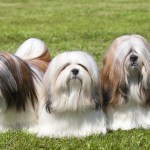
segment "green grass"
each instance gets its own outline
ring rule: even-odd
[[[41,150],[46,149],[46,150],[50,149],[57,150],[77,150],[75,149],[84,150],[117,150],[121,149],[130,150],[145,150],[150,148],[150,141],[149,143],[150,135],[150,131],[142,130],[132,130],[130,131],[123,131],[109,132],[105,135],[95,135],[84,138],[65,138],[61,139],[43,138],[38,138],[38,137],[21,132],[10,132],[4,133],[0,135],[0,149],[16,149],[21,150],[19,149],[28,150],[30,149],[35,150],[39,149]]]
[[[141,34],[150,41],[150,4],[148,0],[96,0],[0,0],[0,50],[14,53],[21,43],[30,37],[34,37],[42,39],[48,45],[52,58],[57,54],[66,50],[83,50],[88,52],[93,55],[100,67],[104,53],[111,42],[117,37],[126,34]],[[146,130],[133,130],[131,131],[124,131],[110,132],[105,135],[95,135],[85,138],[56,139],[44,138],[39,138],[33,135],[29,135],[22,132],[8,132],[0,135],[0,149],[51,149],[87,149],[130,149],[134,150],[141,149],[150,149],[150,131]]]

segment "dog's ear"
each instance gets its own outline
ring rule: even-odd
[[[119,72],[119,68],[116,68],[111,70],[111,69],[104,66],[101,71],[101,86],[103,101],[103,105],[106,106],[111,103],[111,104],[116,105],[117,105],[119,98],[119,96],[123,97],[126,101],[127,92],[128,90],[126,86],[125,79],[124,79],[125,77]]]
[[[96,83],[93,89],[93,99],[96,105],[95,104],[96,108],[97,109],[98,109],[102,107],[102,100],[103,102],[102,97],[102,93],[100,89],[100,84],[98,83],[100,82]]]
[[[103,102],[102,100],[102,105],[107,106],[110,101],[112,97],[112,89],[113,91],[112,87],[113,88],[112,84],[110,80],[110,72],[112,63],[111,65],[108,60],[109,60],[108,57],[109,57],[108,54],[109,54],[108,51],[103,61],[103,66],[100,72],[100,85],[102,93],[102,98]]]
[[[115,55],[117,52],[116,53],[117,45],[125,38],[123,37],[122,36],[121,40],[118,38],[112,42],[112,43],[108,49],[103,60],[103,66],[100,73],[101,74],[100,76],[101,86],[103,101],[103,105],[106,106],[111,103],[112,104],[114,105],[117,104],[120,95],[124,97],[125,97],[127,92],[127,88],[124,86],[126,85],[125,80],[124,73],[122,69],[122,64],[117,60],[115,60]]]
[[[149,68],[146,69],[144,66],[142,69],[142,85],[140,89],[140,93],[142,93],[142,95],[145,95],[145,99],[144,103],[149,106],[150,106],[150,91],[149,93],[150,89],[150,72],[148,70],[150,70]]]
[[[47,100],[49,101],[45,101],[47,102],[45,103],[47,112],[51,113],[51,101]]]
[[[52,102],[51,101],[51,96],[49,91],[45,92],[45,99],[46,103],[45,101],[46,111],[49,113],[51,113],[52,108],[51,107]]]
[[[100,76],[101,82],[100,86],[101,84],[100,88],[101,87],[102,98],[103,102],[102,100],[102,105],[106,106],[106,104],[107,106],[110,101],[112,96],[112,86],[110,82],[108,80],[108,76],[105,75],[102,69],[101,73],[102,71],[102,75]]]
[[[145,88],[141,86],[140,91],[140,92],[144,97],[144,101],[142,101],[143,105],[147,107],[147,106],[150,107],[150,91],[149,93],[150,89],[145,89]]]

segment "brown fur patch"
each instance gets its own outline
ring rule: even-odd
[[[32,59],[30,60],[26,60],[26,62],[34,66],[44,73],[46,72],[48,65],[51,59],[50,55],[47,48],[46,50],[45,48],[45,51],[42,55],[37,58]]]
[[[120,93],[125,99],[126,97],[126,87],[124,87],[125,83],[123,86],[122,82],[124,82],[119,79],[121,79],[120,68],[115,67],[115,70],[113,67],[114,55],[116,52],[116,48],[119,43],[118,39],[116,39],[111,45],[108,49],[105,56],[103,60],[103,66],[101,70],[101,75],[100,77],[101,85],[103,100],[103,105],[106,106],[109,104],[114,105],[114,106],[118,104]]]
[[[7,106],[7,109],[13,108],[14,109],[17,111],[25,110],[26,109],[25,107],[28,100],[31,101],[32,106],[35,107],[35,104],[37,101],[36,89],[34,83],[34,79],[35,73],[32,71],[27,63],[19,58],[10,54],[2,52],[1,54],[0,52],[0,61],[1,65],[0,66],[0,89],[4,98],[5,98]]]

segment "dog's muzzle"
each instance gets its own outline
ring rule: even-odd
[[[133,53],[130,57],[131,66],[137,66],[137,64],[138,56],[137,56],[134,54]]]

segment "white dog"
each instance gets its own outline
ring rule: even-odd
[[[5,131],[9,129],[26,129],[31,131],[37,126],[38,116],[38,99],[41,98],[41,88],[42,84],[41,80],[45,70],[48,65],[48,60],[50,60],[50,55],[49,57],[48,51],[45,45],[41,40],[32,38],[26,41],[20,46],[15,55],[10,54],[5,52],[1,52],[0,55],[0,97],[1,101],[0,102],[0,131]],[[24,60],[20,59],[23,58]]]
[[[101,83],[102,93],[104,101],[105,106],[108,114],[109,120],[108,128],[114,130],[121,129],[126,130],[134,128],[150,128],[150,47],[148,43],[142,36],[138,35],[126,35],[118,38],[114,40],[107,52],[103,62],[103,67],[101,71]]]
[[[103,112],[101,108],[101,97],[99,85],[99,78],[98,80],[99,74],[98,69],[96,63],[92,57],[88,54],[84,52],[78,51],[74,51],[70,52],[65,52],[58,55],[52,60],[45,74],[43,84],[45,88],[45,96],[41,105],[41,108],[39,112],[39,136],[59,137],[70,136],[75,136],[79,137],[81,136],[85,136],[96,133],[106,133],[105,117]]]

